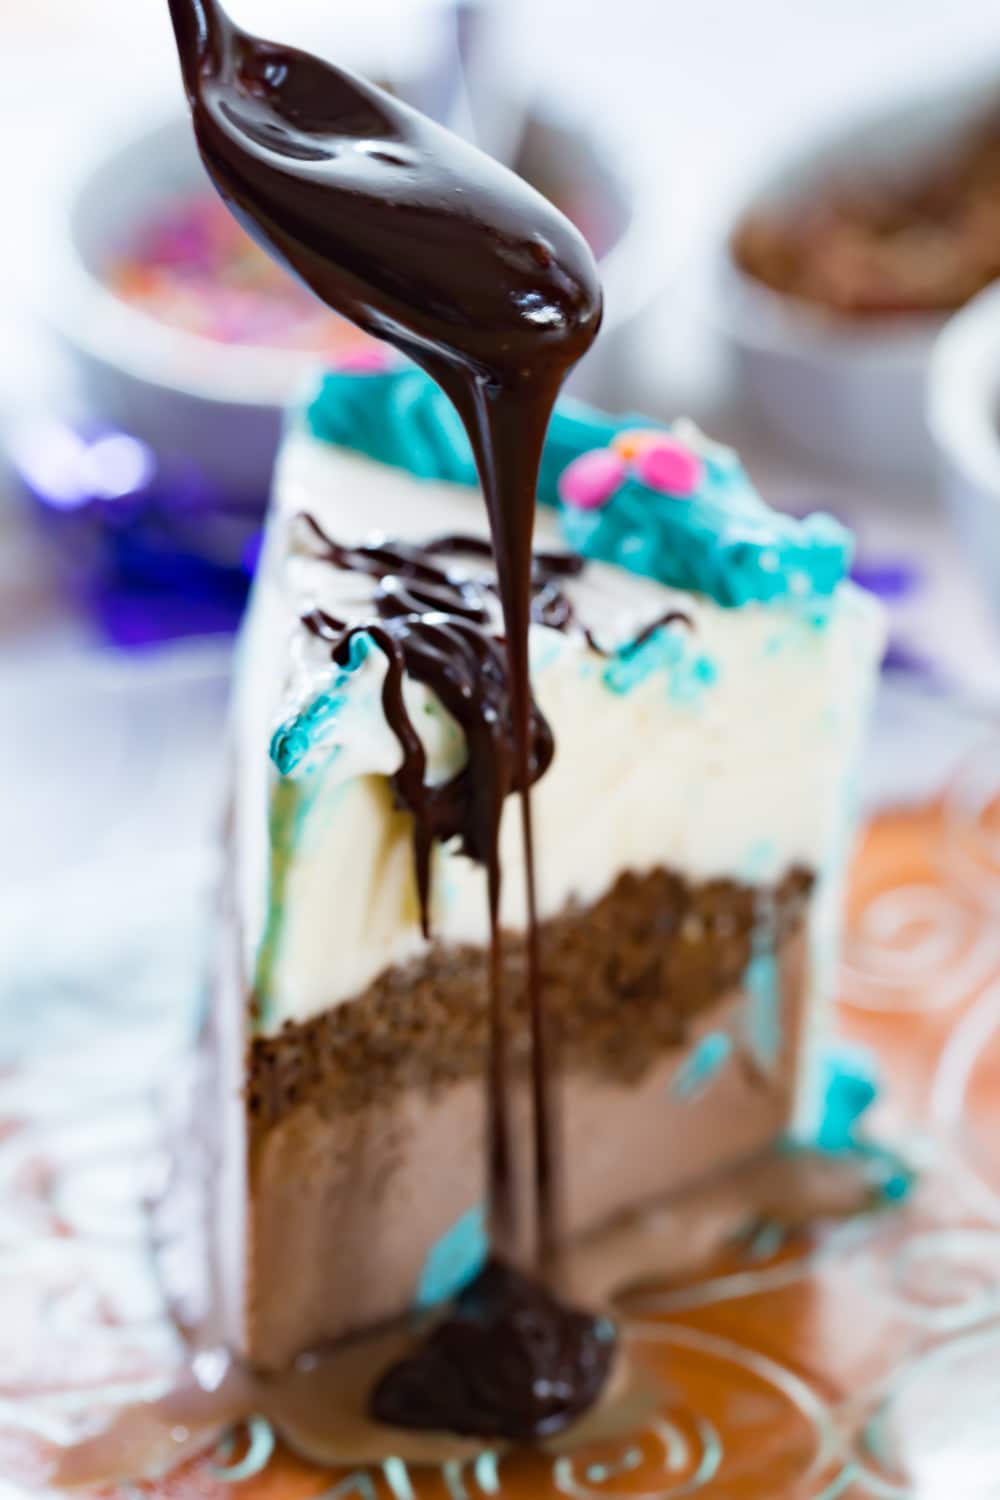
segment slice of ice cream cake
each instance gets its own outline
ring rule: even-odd
[[[449,1293],[482,1252],[488,939],[486,869],[450,830],[449,806],[476,793],[477,746],[461,720],[470,671],[493,672],[502,654],[463,655],[462,618],[499,635],[501,621],[470,449],[446,400],[416,369],[331,374],[284,442],[259,578],[239,653],[227,957],[214,1006],[221,1151],[215,1266],[226,1337],[258,1367],[279,1368],[303,1350],[367,1328]],[[537,709],[534,801],[545,1003],[558,1057],[566,1227],[574,1236],[736,1164],[810,1119],[816,1042],[824,1033],[856,758],[883,637],[877,606],[847,581],[850,539],[828,516],[797,520],[768,509],[731,453],[682,423],[663,430],[565,404],[553,422],[541,480],[531,650]],[[507,799],[500,835],[505,976],[516,1057],[527,1052],[523,991],[524,870],[515,799]],[[439,835],[428,841],[412,815],[419,796]]]

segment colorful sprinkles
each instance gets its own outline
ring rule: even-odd
[[[559,482],[559,494],[564,503],[582,510],[602,508],[619,489],[627,476],[626,460],[612,449],[596,449],[581,455],[567,466]]]
[[[164,324],[227,345],[267,347],[325,356],[337,364],[346,353],[359,358],[378,345],[366,334],[325,308],[300,284],[259,249],[214,194],[206,191],[174,197],[153,210],[106,268],[107,285],[118,297]]]
[[[682,498],[690,497],[700,487],[703,471],[700,459],[683,442],[666,437],[643,449],[636,457],[635,468],[639,479],[653,490]]]

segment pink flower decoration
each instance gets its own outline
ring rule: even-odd
[[[379,344],[373,342],[369,345],[360,345],[335,357],[333,367],[337,373],[352,374],[385,374],[391,367],[391,356],[388,350]]]
[[[558,488],[560,497],[566,505],[584,510],[597,509],[607,504],[626,478],[627,467],[620,455],[609,449],[596,449],[581,455],[570,463],[561,475]]]
[[[635,457],[635,470],[638,476],[649,488],[678,497],[689,497],[698,490],[702,477],[702,463],[696,454],[678,440],[665,436]]]

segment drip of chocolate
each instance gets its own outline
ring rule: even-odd
[[[416,1357],[397,1363],[377,1384],[371,1401],[373,1416],[384,1423],[431,1430],[447,1429],[468,1436],[538,1441],[565,1428],[597,1400],[610,1372],[616,1344],[614,1323],[566,1307],[538,1282],[491,1260],[473,1283],[458,1296],[451,1316],[433,1331]]]
[[[670,609],[652,621],[641,630],[629,645],[628,650],[636,650],[648,642],[659,630],[675,624],[681,624],[693,629],[693,622],[690,616],[683,611],[675,609]]]
[[[669,609],[641,629],[633,639],[618,648],[618,654],[634,652],[648,642],[659,630],[678,623],[690,629],[694,630],[694,622],[688,614],[681,610]],[[583,631],[589,647],[599,655],[607,657],[614,654],[599,643],[589,626]]]
[[[491,1042],[489,1068],[489,1198],[493,1254],[509,1257],[518,1245],[509,1118],[506,1006],[500,979],[498,924],[501,882],[497,840],[502,799],[520,788],[527,896],[527,982],[531,1015],[534,1191],[540,1269],[552,1264],[559,1244],[559,1208],[550,1073],[540,973],[530,792],[534,737],[528,661],[534,507],[542,445],[555,400],[566,374],[590,346],[600,326],[601,298],[594,259],[583,238],[552,205],[511,172],[369,83],[296,50],[253,37],[233,25],[215,0],[169,0],[198,145],[209,173],[234,212],[261,244],[294,272],[328,305],[409,355],[443,386],[469,433],[486,501],[504,621],[512,764],[475,788],[477,836],[488,874],[491,939]],[[483,648],[467,638],[462,645],[472,661]],[[513,1337],[519,1326],[515,1299],[507,1321]],[[508,754],[502,734],[495,739],[497,754]]]

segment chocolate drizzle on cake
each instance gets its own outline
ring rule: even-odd
[[[417,618],[429,612],[455,616],[489,627],[494,616],[489,604],[499,593],[490,544],[479,536],[454,533],[417,544],[385,538],[366,544],[346,546],[330,538],[311,514],[303,513],[296,519],[306,529],[313,555],[327,560],[338,568],[372,577],[376,584],[374,603],[381,619],[408,615]],[[531,559],[530,621],[563,632],[575,623],[574,606],[560,586],[560,581],[581,576],[585,561],[575,553],[534,551]],[[473,577],[443,566],[437,559],[450,556],[476,558],[492,565]],[[309,615],[302,622],[310,627]]]
[[[311,555],[328,561],[341,570],[359,572],[378,581],[373,601],[380,618],[438,612],[487,624],[492,618],[486,601],[499,593],[494,570],[472,577],[442,568],[434,559],[440,556],[459,555],[492,560],[492,548],[482,537],[455,533],[416,544],[385,538],[369,544],[346,546],[330,539],[310,513],[300,513],[297,519],[306,528],[313,547]],[[530,622],[565,632],[578,627],[590,648],[604,657],[614,654],[598,642],[592,629],[579,621],[574,606],[559,581],[581,577],[587,562],[576,553],[535,551],[532,556]],[[617,648],[619,652],[634,651],[648,642],[660,630],[677,624],[694,630],[694,619],[683,610],[671,607],[643,626],[634,637]],[[332,631],[348,628],[315,608],[302,616],[302,624],[314,634],[333,640]]]
[[[628,655],[636,651],[649,642],[659,630],[678,624],[694,630],[694,622],[688,614],[681,610],[671,609],[658,616],[640,630],[634,638],[623,646],[618,648],[619,654]],[[614,654],[601,644],[591,629],[588,627],[583,631],[589,647],[597,654],[606,658]]]
[[[660,629],[667,628],[675,624],[682,624],[689,628],[693,628],[691,617],[684,612],[672,608],[656,618],[643,628],[630,644],[629,649],[634,650],[639,648],[646,644]]]
[[[593,257],[581,235],[552,205],[511,172],[369,83],[296,50],[252,37],[233,25],[215,0],[169,0],[197,142],[208,171],[225,200],[263,246],[300,276],[325,303],[413,358],[443,387],[467,429],[486,499],[504,626],[505,673],[497,674],[498,648],[475,621],[453,615],[435,636],[423,615],[421,650],[455,696],[470,685],[481,706],[464,714],[482,744],[469,752],[484,780],[470,788],[475,810],[461,828],[487,867],[492,956],[488,1184],[493,1257],[511,1258],[520,1242],[510,1131],[506,999],[501,981],[499,918],[501,873],[497,842],[503,800],[514,788],[520,791],[527,898],[527,987],[531,1017],[534,1199],[538,1274],[549,1275],[560,1243],[556,1131],[540,970],[530,789],[539,761],[538,727],[529,684],[528,637],[532,595],[532,538],[536,489],[543,441],[562,380],[593,342],[601,320],[601,295]],[[516,1279],[498,1276],[482,1358],[525,1335]],[[386,618],[373,637],[389,657],[394,696],[402,689],[399,628]],[[552,1416],[518,1409],[492,1429],[519,1438],[535,1437]],[[422,753],[410,744],[404,754],[412,775],[404,795],[419,801],[425,794],[415,775]],[[601,1386],[591,1378],[578,1397],[568,1392],[562,1406],[566,1422]],[[550,1315],[586,1343],[577,1315],[552,1301]],[[594,1347],[610,1358],[601,1320],[589,1320]],[[395,1420],[419,1422],[422,1414],[397,1402]],[[440,1364],[433,1346],[424,1354],[428,1381]],[[397,732],[410,732],[394,700]],[[495,730],[489,718],[500,706],[502,722]]]

